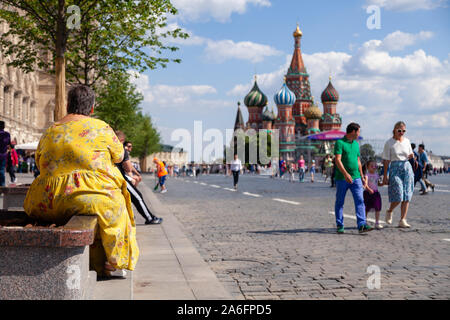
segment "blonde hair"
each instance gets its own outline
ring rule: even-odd
[[[399,121],[394,125],[393,134],[393,138],[395,135],[395,130],[400,127],[402,126],[406,127],[406,125],[403,121]]]

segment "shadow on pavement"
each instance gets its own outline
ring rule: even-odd
[[[307,233],[332,234],[338,235],[339,236],[352,235],[356,235],[360,236],[361,234],[358,233],[357,228],[346,228],[346,233],[342,234],[337,234],[335,228],[306,228],[305,229],[301,229],[279,230],[257,231],[248,231],[248,233],[263,234],[286,234]],[[347,231],[352,231],[350,232]]]

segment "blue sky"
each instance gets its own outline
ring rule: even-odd
[[[144,72],[133,80],[144,96],[143,110],[151,115],[163,138],[164,143],[175,145],[178,141],[171,141],[171,133],[176,129],[183,128],[193,132],[194,120],[203,120],[203,129],[214,128],[221,130],[233,127],[237,108],[237,101],[241,101],[244,120],[248,119],[248,112],[242,102],[251,87],[256,72],[260,87],[269,99],[269,108],[277,109],[272,97],[280,88],[294,49],[293,32],[298,22],[303,33],[302,42],[303,59],[310,77],[312,92],[318,102],[331,72],[333,84],[340,94],[337,110],[343,116],[343,128],[352,120],[362,124],[362,135],[367,139],[388,139],[395,121],[404,120],[407,125],[407,136],[414,142],[424,142],[427,149],[437,154],[450,155],[449,133],[450,129],[450,19],[449,0],[314,0],[171,0],[179,11],[179,15],[168,17],[169,28],[180,27],[191,35],[190,39],[170,41],[181,49],[169,56],[183,59],[181,64],[169,64],[167,68]],[[367,21],[371,14],[365,11],[368,5],[376,5],[380,10],[380,29],[368,29]]]

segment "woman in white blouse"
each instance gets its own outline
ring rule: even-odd
[[[386,141],[382,157],[384,161],[384,173],[383,184],[388,185],[388,190],[390,207],[386,212],[386,224],[392,224],[392,212],[401,202],[401,217],[398,227],[407,228],[411,226],[407,223],[406,218],[410,200],[411,200],[414,188],[414,174],[411,166],[408,160],[414,156],[410,141],[404,136],[406,132],[406,126],[404,122],[400,121],[395,124],[393,132],[393,137]],[[388,166],[389,168],[389,180],[387,176]]]

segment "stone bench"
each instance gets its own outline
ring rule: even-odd
[[[31,299],[35,300],[42,299],[56,300],[63,299],[91,299],[97,278],[95,271],[89,271],[89,247],[93,242],[97,224],[97,217],[82,215],[72,217],[67,224],[57,227],[53,225],[49,227],[34,225],[37,223],[29,218],[24,211],[14,211],[0,210],[0,300],[9,299]]]
[[[23,184],[19,185],[4,187],[0,187],[0,194],[3,194],[3,209],[14,208],[22,208],[25,198],[30,186],[30,184]]]

